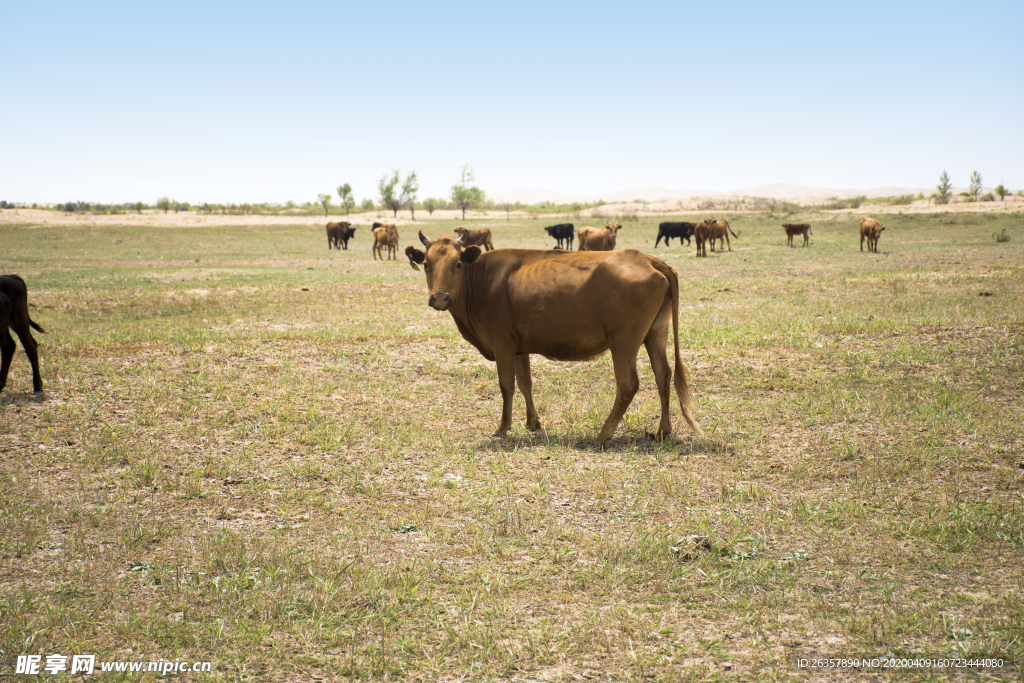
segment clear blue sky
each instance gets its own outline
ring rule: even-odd
[[[0,198],[15,202],[154,201],[162,195],[189,202],[307,201],[348,181],[359,199],[376,196],[376,180],[393,169],[418,172],[421,196],[446,195],[467,163],[486,192],[532,187],[588,195],[656,184],[669,189],[726,190],[780,182],[822,187],[863,189],[887,185],[933,187],[944,168],[958,188],[978,169],[987,185],[1024,189],[1024,1],[1004,0],[981,4],[941,2],[520,2],[503,4],[448,2],[107,2],[12,2],[4,6],[0,64]]]

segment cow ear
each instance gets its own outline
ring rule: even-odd
[[[429,249],[431,243],[429,239],[424,235],[422,231],[419,231],[419,238],[422,244]]]
[[[471,264],[475,262],[481,254],[481,250],[479,246],[474,245],[466,248],[460,255],[460,261],[465,264]]]
[[[406,248],[405,252],[409,260],[410,266],[415,270],[419,270],[418,264],[422,264],[425,260],[425,253],[410,245]]]

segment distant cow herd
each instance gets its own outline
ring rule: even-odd
[[[696,257],[706,257],[709,245],[711,253],[716,251],[716,240],[720,251],[725,249],[732,251],[730,237],[739,238],[727,221],[710,218],[700,222],[660,222],[654,245],[655,250],[662,241],[669,247],[673,238],[678,238],[681,247],[684,239],[689,246],[696,241]],[[578,236],[578,251],[615,251],[618,231],[623,227],[619,224],[609,224],[601,228],[585,226],[576,231],[573,223],[561,223],[542,228],[556,241],[555,249],[571,251]],[[372,252],[375,260],[397,260],[399,234],[396,225],[374,222],[371,227],[373,238]],[[347,250],[349,239],[353,238],[356,230],[349,222],[327,222],[326,229],[329,249]],[[478,246],[487,252],[495,249],[490,229],[472,230],[459,226],[454,231],[466,246]],[[860,221],[861,252],[866,240],[869,252],[877,252],[880,235],[885,229],[877,219],[865,218]],[[806,223],[786,223],[781,225],[785,233],[787,246],[794,247],[794,238],[802,236],[805,249],[810,244],[811,226]],[[384,257],[385,248],[388,256]]]

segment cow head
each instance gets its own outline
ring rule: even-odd
[[[621,224],[607,224],[605,228],[612,232],[613,235],[617,235],[617,231],[621,229]]]
[[[480,248],[476,246],[464,247],[463,236],[456,240],[446,237],[431,241],[420,231],[419,238],[427,251],[422,251],[412,246],[406,247],[406,254],[412,267],[418,271],[421,264],[426,276],[429,295],[427,304],[439,311],[446,311],[459,301],[463,281],[462,274],[463,266],[475,263],[481,254]]]

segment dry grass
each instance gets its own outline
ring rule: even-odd
[[[350,252],[326,252],[321,229],[310,227],[8,227],[0,251],[0,267],[29,281],[32,317],[50,332],[40,336],[45,398],[32,398],[28,364],[19,350],[0,408],[0,673],[11,673],[18,654],[96,653],[99,659],[210,659],[216,680],[831,680],[795,670],[794,655],[1003,653],[1018,667],[978,674],[979,680],[1019,677],[1024,660],[1024,431],[1022,427],[1024,247],[991,240],[993,229],[1021,233],[1017,217],[909,216],[887,223],[878,254],[859,253],[855,218],[804,216],[814,226],[811,248],[787,249],[780,219],[731,217],[734,250],[695,260],[692,248],[656,251],[681,272],[683,347],[707,438],[692,438],[676,412],[677,438],[660,444],[647,439],[660,414],[652,375],[641,371],[641,391],[604,452],[591,447],[615,392],[608,358],[585,365],[534,361],[535,389],[545,433],[526,433],[520,398],[511,437],[490,439],[501,406],[494,369],[460,338],[449,316],[428,309],[423,276],[401,263],[372,262],[367,235],[358,234]],[[497,246],[549,247],[541,220],[491,226]],[[658,219],[641,218],[622,229],[618,245],[651,251]],[[845,671],[842,679],[928,678],[919,672]],[[427,232],[448,235],[456,224],[434,221]]]

